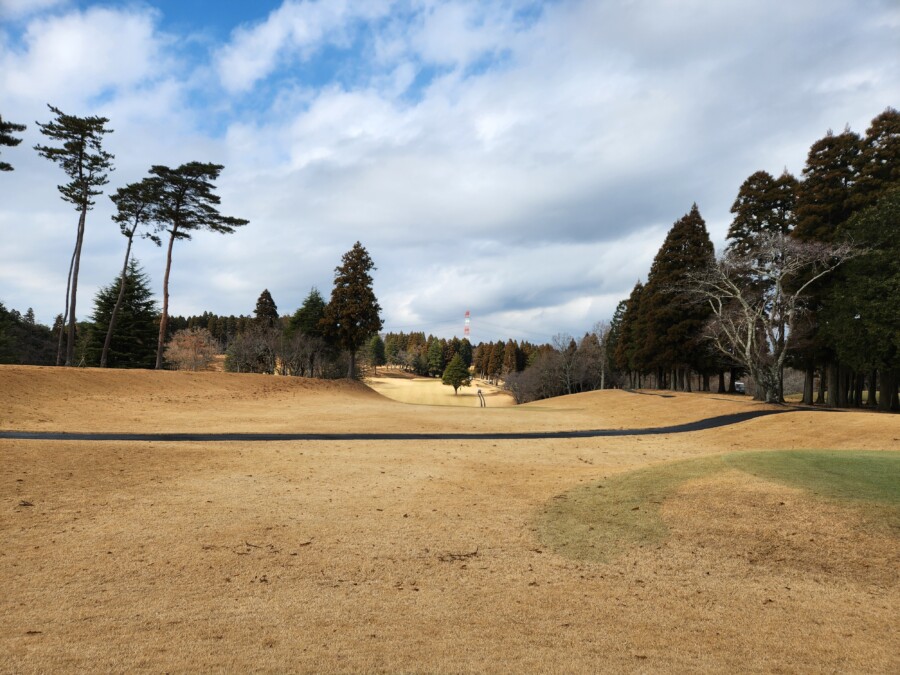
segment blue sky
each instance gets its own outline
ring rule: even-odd
[[[107,116],[114,131],[107,142],[117,161],[108,190],[142,179],[151,165],[213,160],[226,166],[219,183],[224,212],[249,219],[251,224],[227,238],[206,234],[176,245],[171,285],[171,312],[251,313],[261,289],[269,288],[283,314],[294,311],[313,285],[328,294],[339,257],[360,239],[376,262],[375,285],[388,330],[422,330],[449,337],[461,333],[464,311],[471,310],[474,340],[512,337],[547,342],[557,331],[579,335],[610,314],[646,271],[668,228],[697,202],[718,247],[722,247],[740,182],[758,170],[801,172],[811,142],[848,124],[860,133],[884,107],[900,105],[900,7],[891,0],[735,0],[713,3],[696,0],[559,0],[555,2],[450,0],[290,0],[265,2],[0,0],[0,115],[28,125],[22,145],[1,152],[17,170],[0,176],[0,301],[23,311],[30,305],[45,323],[61,310],[77,215],[56,195],[60,170],[29,149],[41,139],[33,122],[48,120],[47,102],[73,114]],[[80,282],[79,319],[89,314],[94,292],[115,278],[125,246],[104,196],[89,215]],[[135,252],[161,295],[164,253],[142,241]]]

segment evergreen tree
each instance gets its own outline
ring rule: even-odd
[[[820,313],[824,335],[835,350],[840,363],[851,369],[860,380],[867,374],[870,379],[870,405],[874,404],[877,379],[880,390],[879,407],[884,410],[898,409],[897,389],[900,378],[900,313],[897,308],[900,295],[900,187],[883,196],[878,202],[853,216],[841,229],[841,234],[855,245],[863,248],[863,254],[847,262],[823,298],[823,307]],[[855,398],[855,405],[861,405],[861,384]]]
[[[313,287],[310,291],[300,308],[298,308],[289,321],[289,329],[292,331],[299,331],[303,334],[313,337],[322,337],[323,334],[321,322],[325,315],[326,302],[317,288]]]
[[[4,122],[1,114],[0,116],[0,145],[10,147],[15,147],[21,143],[21,139],[13,136],[12,134],[22,132],[26,129],[26,125],[9,122]],[[8,162],[0,161],[0,171],[12,171],[13,167]]]
[[[793,235],[804,241],[814,240],[824,242],[833,242],[839,226],[849,217],[852,207],[851,195],[860,161],[860,137],[848,129],[836,136],[829,130],[826,136],[812,145],[803,171],[804,179],[799,187],[797,199],[797,222]]]
[[[53,106],[48,106],[57,119],[45,124],[38,123],[41,133],[60,146],[36,145],[35,150],[42,156],[60,165],[71,180],[67,184],[57,186],[63,200],[73,204],[79,216],[76,238],[67,280],[65,315],[68,324],[65,365],[74,365],[77,290],[81,253],[84,237],[86,214],[94,205],[93,198],[102,193],[101,187],[108,182],[107,173],[113,169],[112,162],[114,156],[102,149],[103,136],[113,131],[105,127],[109,120],[103,117],[79,117],[65,114]],[[58,354],[57,365],[61,359]]]
[[[614,352],[614,361],[618,369],[628,373],[630,378],[630,387],[639,386],[639,376],[644,370],[643,364],[638,360],[638,354],[643,341],[643,337],[639,330],[641,319],[641,298],[644,292],[644,286],[639,280],[633,288],[631,293],[625,303],[625,309],[622,315],[620,331]]]
[[[690,390],[689,368],[702,368],[705,351],[702,347],[701,331],[710,314],[709,306],[700,303],[689,290],[691,276],[708,268],[714,261],[714,249],[699,210],[694,203],[690,212],[674,224],[654,260],[640,302],[641,315],[637,327],[643,343],[637,355],[646,367],[658,370],[658,380],[664,380],[666,371],[671,371],[673,375],[672,388]]]
[[[750,176],[743,184],[731,209],[735,217],[728,231],[729,244],[728,249],[743,255],[751,251],[762,233],[789,233],[793,227],[794,212],[798,182],[787,170],[776,180],[767,171],[758,171]]]
[[[55,356],[55,345],[51,329],[37,322],[30,308],[23,317],[17,310],[7,310],[0,301],[0,363],[36,365],[53,365]]]
[[[320,324],[326,336],[334,340],[338,347],[349,352],[348,378],[355,377],[355,352],[374,334],[382,328],[383,323],[380,317],[380,308],[372,288],[373,281],[370,272],[376,268],[365,248],[357,241],[351,250],[342,256],[342,264],[335,269],[334,287],[322,320]]]
[[[150,289],[148,277],[135,258],[129,263],[124,286],[124,293],[108,353],[108,366],[115,368],[153,368],[155,360],[159,314]],[[88,363],[94,365],[99,363],[114,306],[119,298],[121,280],[118,276],[113,283],[100,289],[94,298],[94,309],[86,336],[85,357]]]
[[[627,309],[627,300],[622,300],[618,304],[613,314],[609,327],[606,338],[605,350],[607,362],[607,372],[614,387],[618,387],[622,385],[622,373],[625,369],[619,368],[618,363],[617,354],[621,340],[624,316]]]
[[[503,375],[517,371],[517,344],[511,339],[509,339],[504,346],[501,369]]]
[[[854,207],[859,208],[870,206],[876,203],[885,192],[900,186],[900,113],[891,107],[873,119],[862,143],[862,148],[859,160],[859,173],[851,200]]]
[[[156,369],[162,368],[164,346],[167,335],[169,284],[173,245],[176,240],[190,240],[193,233],[204,230],[225,234],[233,233],[236,227],[247,225],[247,220],[222,215],[217,208],[221,201],[220,197],[214,193],[215,187],[212,181],[217,180],[224,166],[210,163],[190,162],[173,169],[160,165],[153,166],[150,172],[156,187],[157,200],[153,214],[158,230],[170,232],[163,286],[163,304],[157,346]]]
[[[385,343],[377,333],[369,340],[367,352],[368,360],[374,371],[377,375],[377,366],[386,364]]]
[[[835,135],[830,131],[811,146],[803,172],[804,178],[798,190],[797,211],[797,225],[792,233],[798,240],[831,243],[837,239],[839,228],[852,213],[856,180],[861,157],[861,141],[857,134],[846,129],[842,134]],[[816,363],[820,364],[821,382],[825,383],[826,377],[835,378],[839,367],[835,360],[834,350],[821,333],[822,321],[818,314],[821,309],[823,297],[827,294],[836,277],[832,276],[820,280],[809,289],[805,304],[809,312],[805,325],[799,327],[793,343],[792,360],[806,371],[803,402],[812,404],[812,385]],[[837,389],[836,382],[832,381],[828,402],[835,406]]]
[[[460,342],[460,346],[458,352],[467,368],[473,365],[473,348],[468,338],[463,338]]]
[[[430,376],[439,376],[444,370],[446,363],[444,359],[444,350],[440,340],[436,338],[432,338],[428,345],[426,355],[428,374]]]
[[[122,234],[128,240],[120,279],[119,295],[110,317],[110,321],[100,360],[100,368],[107,367],[109,349],[118,315],[124,297],[128,266],[134,237],[140,228],[150,222],[153,206],[156,196],[156,187],[154,182],[145,179],[139,183],[133,183],[119,189],[110,198],[117,207],[117,213],[112,219],[118,223]],[[161,243],[159,237],[152,233],[143,233],[141,237],[151,239],[158,247]]]
[[[264,289],[257,301],[254,311],[255,320],[258,325],[265,328],[274,328],[279,325],[279,316],[277,307],[268,289]]]
[[[496,343],[489,344],[489,349],[486,367],[486,374],[492,379],[500,376],[502,368],[503,353],[505,346],[501,340]]]
[[[385,357],[388,364],[394,365],[398,364],[400,349],[400,344],[399,337],[391,333],[389,333],[385,338],[384,343]]]
[[[471,376],[468,368],[464,363],[460,355],[456,354],[450,361],[443,373],[442,378],[442,384],[454,387],[454,394],[457,395],[459,386],[471,386]]]

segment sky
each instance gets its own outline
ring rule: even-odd
[[[31,150],[44,140],[35,124],[51,120],[48,104],[75,115],[110,118],[105,147],[116,156],[106,193],[147,176],[150,166],[199,161],[225,165],[217,185],[223,213],[251,221],[231,236],[203,232],[174,246],[170,314],[251,314],[261,290],[268,288],[283,315],[294,312],[314,286],[328,298],[341,256],[360,240],[378,267],[372,274],[386,330],[462,336],[465,311],[470,311],[473,342],[511,338],[545,343],[558,333],[580,336],[605,319],[646,273],[669,228],[697,202],[718,251],[724,246],[732,204],[742,182],[756,170],[801,174],[810,145],[830,129],[864,132],[874,116],[900,102],[900,5],[894,0],[362,0],[136,0],[0,0],[0,116],[27,125],[21,145],[0,152],[16,171],[0,173],[0,301],[49,325],[62,309],[78,214],[55,190],[66,179],[61,169]],[[107,195],[89,212],[79,280],[78,319],[88,319],[96,291],[116,279],[126,248]],[[161,299],[166,250],[139,240],[134,251]]]

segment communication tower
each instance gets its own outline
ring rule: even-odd
[[[464,328],[464,338],[469,338],[470,334],[470,311],[467,310],[465,313]]]

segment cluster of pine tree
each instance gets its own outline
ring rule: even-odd
[[[0,363],[15,364],[52,365],[56,357],[56,347],[51,328],[36,322],[33,310],[29,307],[24,315],[14,309],[8,310],[0,301]]]
[[[423,376],[436,377],[441,376],[454,356],[458,354],[467,369],[473,364],[473,348],[468,338],[453,338],[449,340],[431,335],[426,336],[424,332],[399,333],[389,332],[383,338],[386,365]]]
[[[229,323],[207,318],[207,330],[211,321],[225,333],[227,340],[225,368],[233,372],[249,372],[325,378],[356,377],[356,354],[368,345],[369,362],[376,366],[385,362],[378,357],[385,349],[377,335],[382,325],[379,305],[372,289],[371,271],[375,267],[365,248],[358,242],[342,257],[342,264],[336,268],[334,287],[328,303],[316,288],[312,289],[301,306],[290,316],[280,316],[275,302],[267,288],[261,293],[252,317],[238,317],[232,321],[235,333],[228,334]]]
[[[89,360],[105,368],[116,360],[121,367],[145,365],[142,353],[137,359],[128,354],[110,352],[114,338],[121,344],[135,337],[126,335],[131,327],[119,332],[117,325],[129,283],[134,237],[149,239],[157,245],[162,245],[164,231],[168,236],[167,259],[164,277],[162,310],[158,317],[154,364],[157,369],[163,366],[163,354],[168,332],[169,281],[174,243],[179,240],[190,240],[193,234],[202,230],[227,234],[246,224],[247,220],[222,215],[217,208],[221,200],[215,193],[215,181],[224,167],[213,163],[189,162],[174,169],[161,165],[153,165],[143,180],[118,188],[110,198],[118,209],[113,219],[127,241],[117,292],[108,308],[97,308],[90,322],[78,322],[77,317],[77,296],[81,257],[85,236],[87,215],[109,181],[108,176],[114,169],[112,154],[103,149],[104,138],[114,130],[108,128],[109,118],[96,116],[82,117],[67,114],[52,105],[47,105],[55,118],[37,125],[49,144],[34,146],[39,155],[59,165],[70,179],[68,183],[57,186],[62,199],[73,206],[79,215],[75,243],[69,264],[64,310],[54,330],[59,334],[55,365],[80,365]],[[11,134],[25,130],[24,125],[4,121],[0,115],[0,145],[14,147],[22,141]],[[104,314],[107,324],[105,334],[96,351],[94,339],[101,329],[96,326],[98,311]],[[12,171],[13,166],[0,161],[0,171]],[[113,295],[115,289],[103,289]]]
[[[803,296],[801,308],[804,319],[787,338],[788,362],[806,373],[803,401],[841,407],[877,404],[882,409],[898,409],[900,366],[900,113],[890,108],[873,120],[864,138],[846,128],[840,135],[829,132],[811,146],[801,180],[785,172],[779,178],[758,170],[743,183],[734,204],[727,252],[752,258],[766,235],[784,236],[790,240],[825,245],[848,242],[856,252],[833,273],[818,279]],[[614,317],[610,342],[615,366],[624,373],[630,385],[690,390],[695,377],[699,388],[709,390],[709,378],[718,374],[721,391],[726,370],[732,370],[732,383],[740,362],[712,349],[703,331],[713,311],[691,291],[692,280],[713,262],[713,248],[696,204],[687,215],[675,223],[655,258],[646,283],[637,283]],[[748,288],[759,281],[747,278]],[[817,397],[813,387],[818,379]]]

